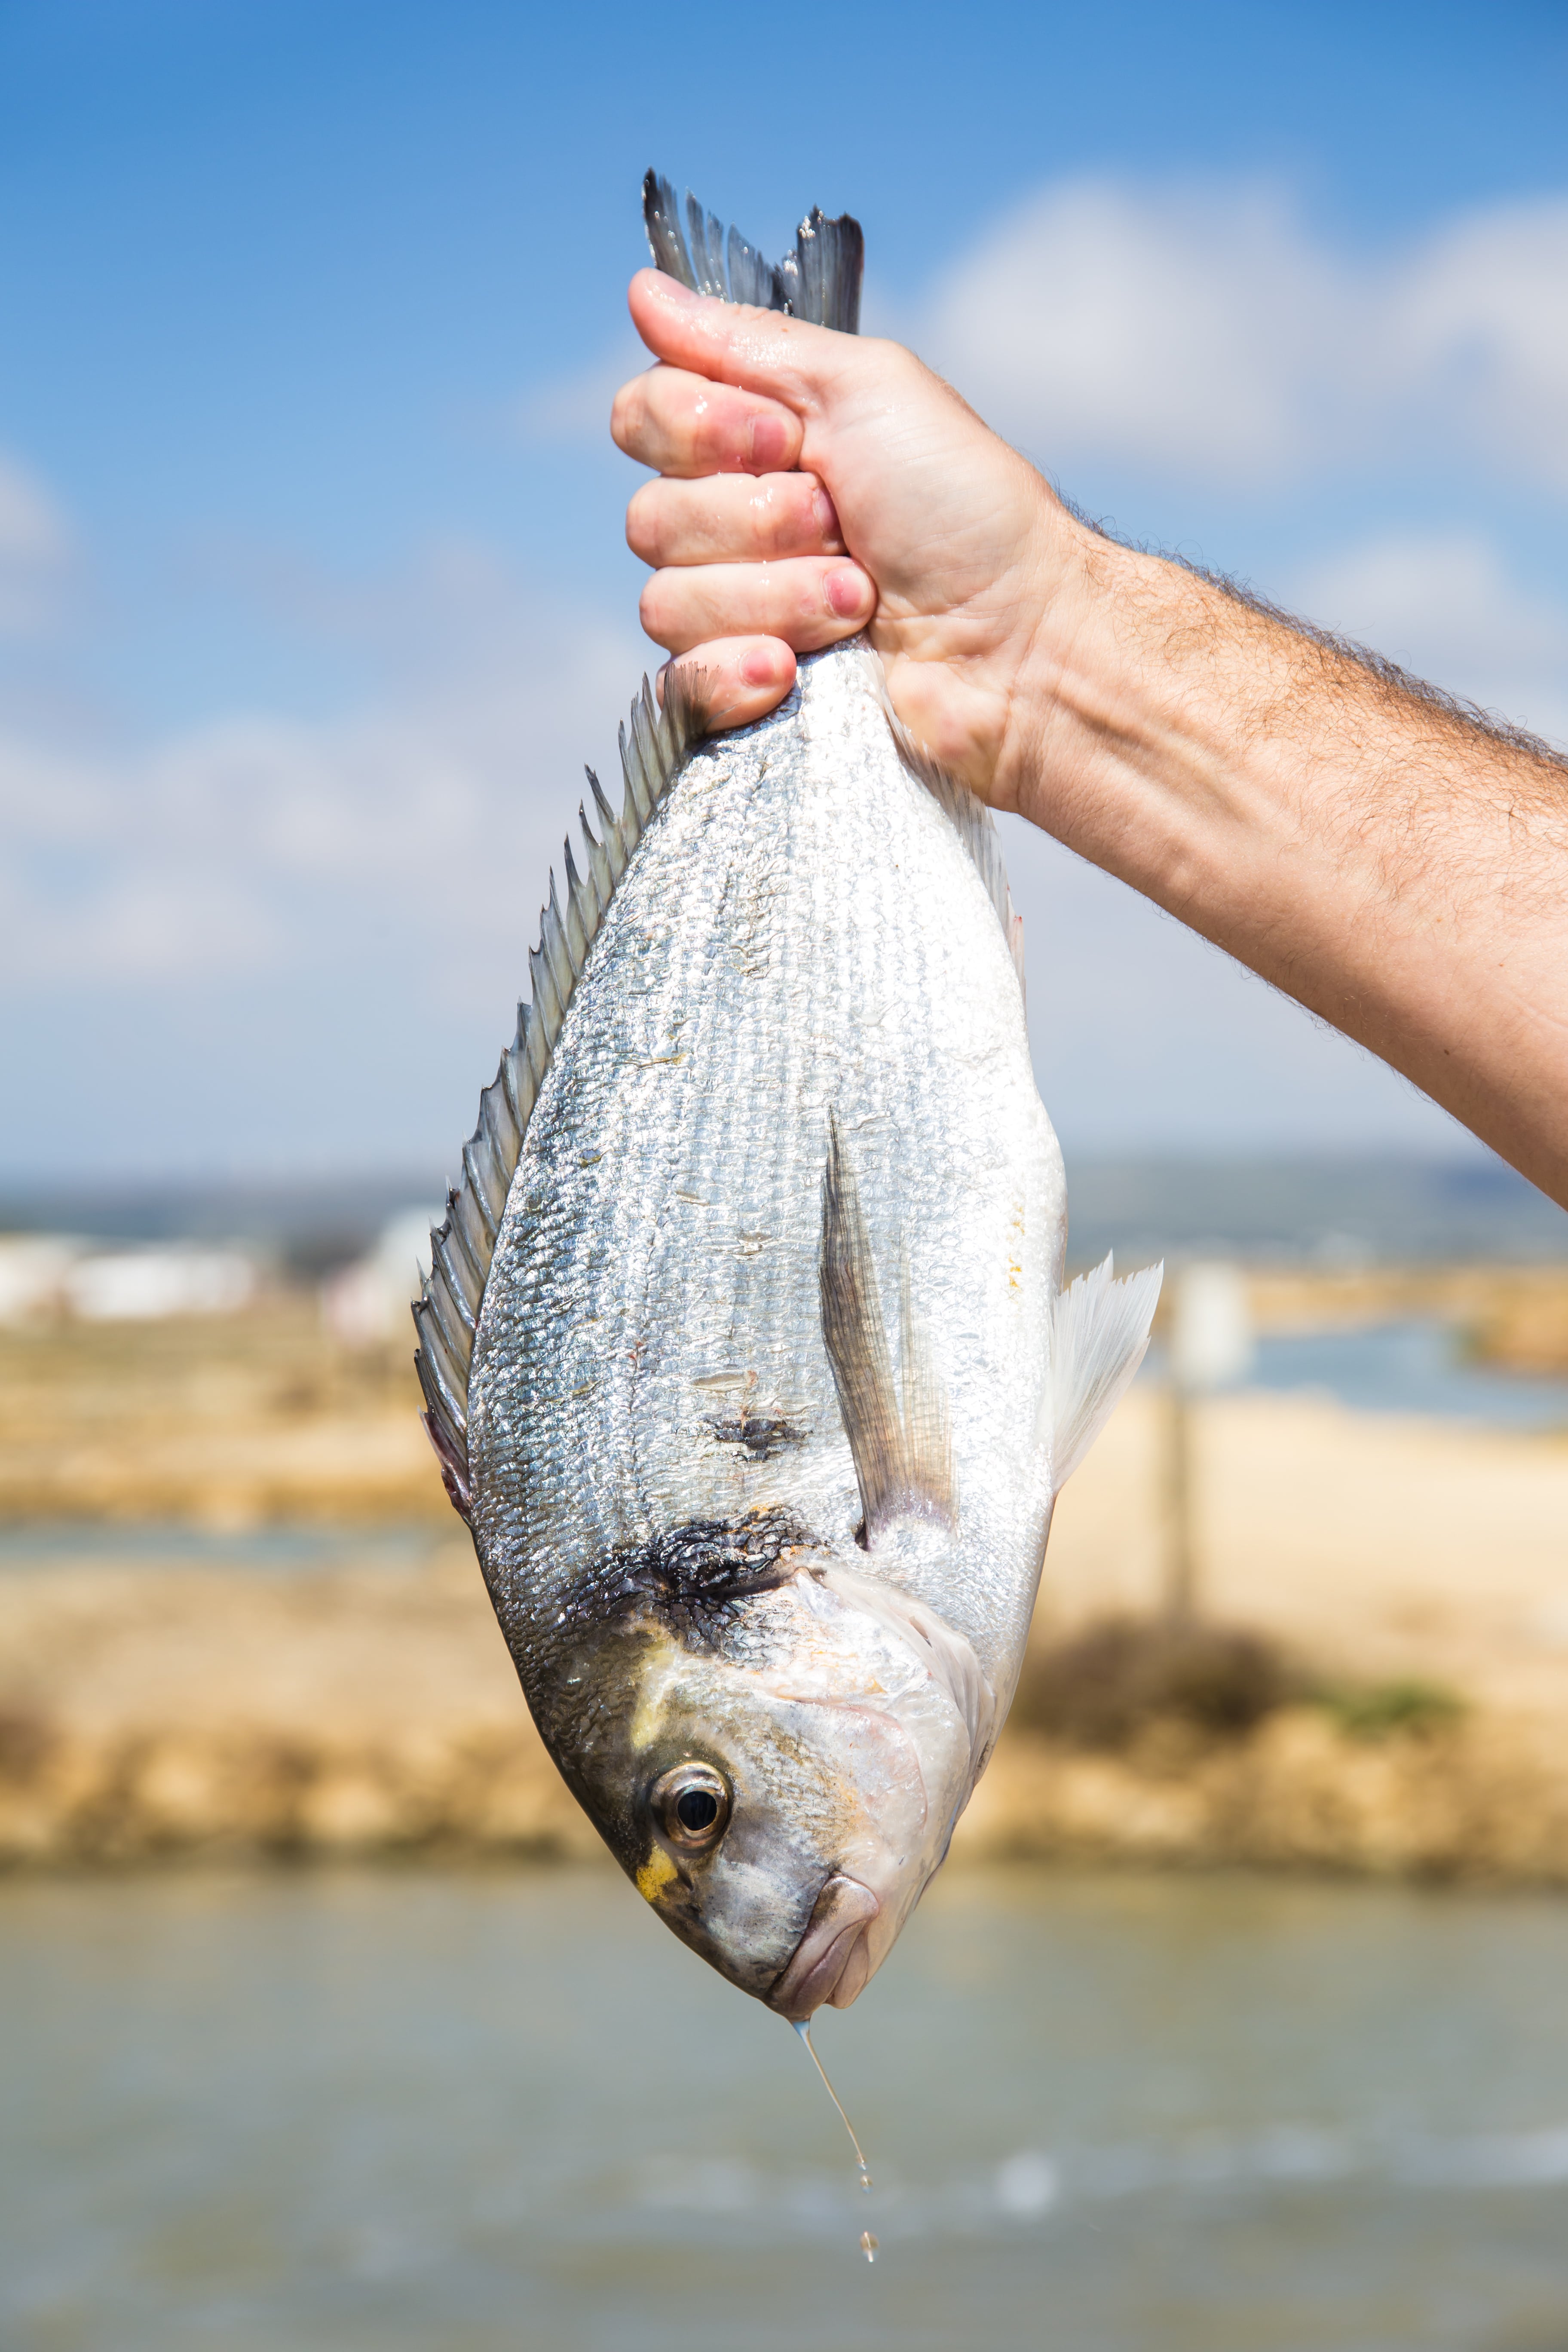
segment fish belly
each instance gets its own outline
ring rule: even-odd
[[[759,1508],[784,1507],[834,1549],[912,1586],[970,1640],[994,1687],[1010,1688],[1038,1577],[1051,1502],[1036,1440],[1066,1223],[1061,1158],[1032,1076],[1020,983],[994,908],[956,824],[894,746],[873,656],[843,648],[803,664],[799,688],[778,714],[695,755],[628,866],[579,982],[523,1142],[483,1300],[468,1392],[475,1535],[513,1650],[541,1638],[607,1558],[693,1522],[732,1522]],[[861,1506],[819,1318],[818,1255],[830,1118],[836,1121],[860,1193],[895,1366],[905,1297],[948,1395],[957,1528],[936,1569],[883,1564],[853,1549]]]

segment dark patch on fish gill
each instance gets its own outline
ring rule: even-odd
[[[676,1635],[705,1642],[730,1626],[745,1599],[784,1587],[806,1563],[802,1554],[821,1554],[827,1548],[786,1508],[776,1507],[752,1511],[737,1521],[695,1520],[656,1536],[645,1544],[617,1548],[587,1581],[568,1616],[581,1622],[651,1615]]]

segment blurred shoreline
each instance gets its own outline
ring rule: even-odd
[[[602,1850],[534,1736],[472,1555],[428,1460],[405,1347],[355,1351],[331,1338],[310,1297],[281,1291],[235,1315],[95,1325],[53,1322],[0,1331],[0,1864],[19,1869],[118,1868],[171,1861],[416,1855],[595,1856]],[[1218,1650],[1171,1649],[1163,1627],[1164,1399],[1157,1382],[1132,1392],[1060,1503],[1025,1682],[1007,1734],[954,1839],[954,1859],[1277,1868],[1568,1886],[1568,1430],[1537,1433],[1348,1410],[1323,1394],[1231,1391],[1195,1408],[1193,1456],[1200,1631]],[[1473,1333],[1535,1333],[1490,1346],[1535,1361],[1544,1330],[1568,1328],[1568,1276],[1560,1269],[1255,1270],[1252,1303],[1260,1329],[1343,1328],[1419,1306]],[[1084,1641],[1108,1623],[1131,1628],[1140,1696],[1098,1732],[1048,1695],[1084,1685]]]

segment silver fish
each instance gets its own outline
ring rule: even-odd
[[[597,822],[552,887],[516,1037],[488,1090],[416,1312],[428,1426],[545,1743],[617,1859],[673,1931],[734,1983],[793,2021],[853,2000],[895,1943],[990,1755],[1017,1679],[1056,1496],[1143,1356],[1159,1269],[1116,1283],[1110,1263],[1064,1290],[1065,1192],[1060,1152],[1031,1075],[1019,933],[988,812],[924,758],[890,713],[878,658],[860,639],[805,660],[787,701],[757,725],[706,740],[699,697],[673,672],[661,711],[646,686],[621,740],[626,795],[618,815],[590,775]],[[854,325],[859,233],[813,215],[793,261],[767,277],[729,239],[731,281],[774,307]],[[670,191],[649,178],[650,243],[666,268],[686,256]],[[725,293],[719,225],[688,203],[704,289]]]

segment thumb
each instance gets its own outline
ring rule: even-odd
[[[858,345],[853,337],[779,313],[694,294],[671,277],[651,268],[640,270],[631,280],[628,302],[633,321],[645,343],[661,361],[710,380],[770,395],[805,417],[822,409],[853,362]]]

